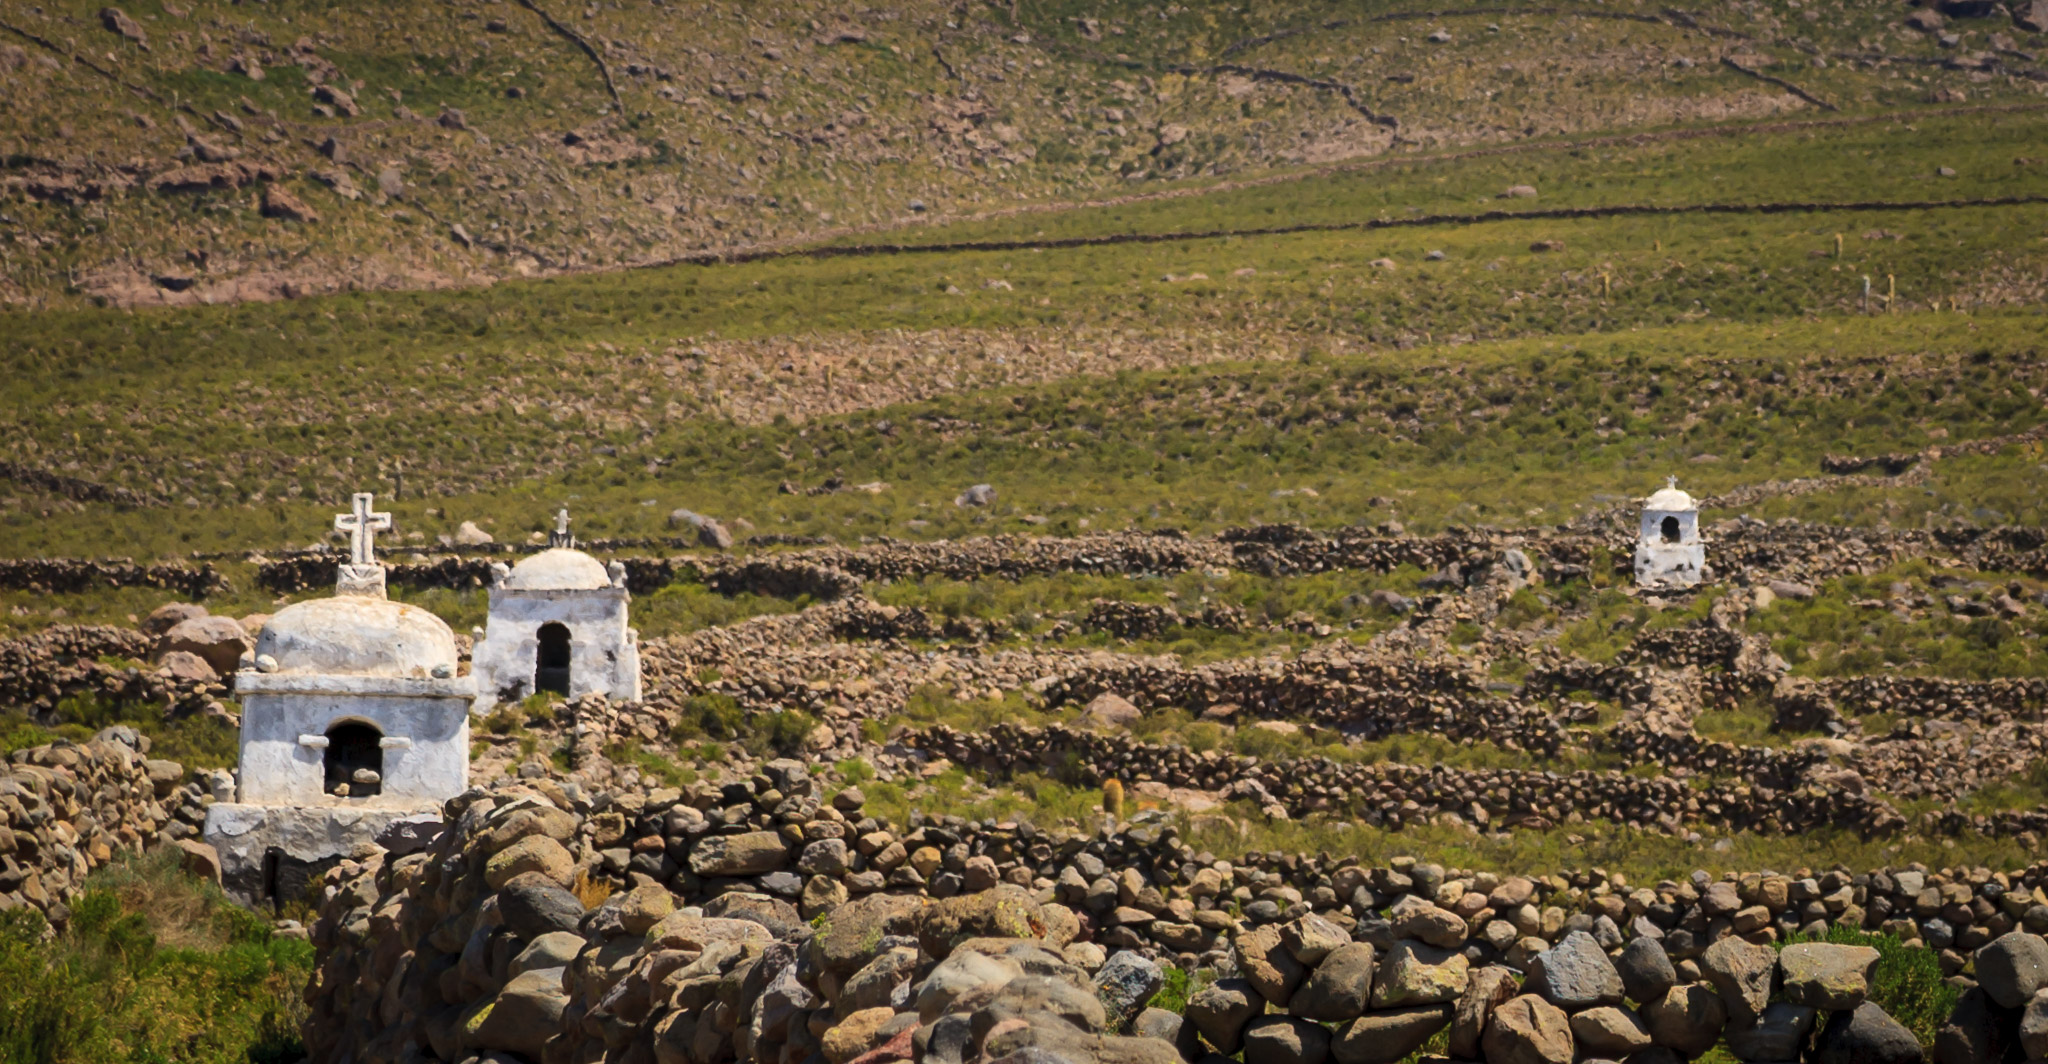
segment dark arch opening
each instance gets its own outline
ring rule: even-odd
[[[570,692],[570,673],[571,659],[569,630],[563,624],[551,622],[539,628],[536,660],[535,687],[536,692],[553,692],[566,698]]]
[[[1680,523],[1678,518],[1674,516],[1667,516],[1662,519],[1661,526],[1662,541],[1669,543],[1679,542],[1680,537]]]
[[[327,732],[328,745],[324,754],[324,788],[327,793],[359,798],[380,794],[383,768],[382,734],[375,727],[366,723],[350,721],[334,725]]]

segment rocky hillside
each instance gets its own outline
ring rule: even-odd
[[[734,6],[671,0],[475,0],[358,4],[58,1],[7,6],[0,21],[0,303],[41,307],[93,300],[123,304],[271,299],[334,290],[435,287],[651,262],[1002,211],[1022,204],[1116,198],[1393,153],[1773,116],[2039,101],[2048,1],[1916,8],[1825,0],[1739,3],[1699,17],[1649,2],[1427,12],[1379,0],[1343,10],[1318,4],[915,2],[871,9],[786,0]]]

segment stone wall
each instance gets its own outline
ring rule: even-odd
[[[178,563],[139,565],[128,559],[0,558],[0,589],[28,591],[42,594],[83,592],[107,588],[148,587],[177,592],[188,597],[201,598],[228,588],[227,581],[209,564],[194,566]]]
[[[147,665],[109,665],[98,659],[111,658],[147,662],[157,652],[159,639],[137,630],[117,627],[59,625],[18,639],[0,640],[0,705],[21,707],[31,719],[44,724],[56,723],[57,706],[65,699],[86,696],[117,704],[159,706],[167,715],[203,710],[226,690],[208,674],[180,676],[174,671]]]
[[[0,910],[29,906],[43,912],[53,925],[62,928],[69,920],[67,904],[90,872],[114,859],[117,854],[171,843],[204,851],[190,842],[203,818],[198,786],[180,784],[186,770],[175,762],[147,759],[148,739],[117,725],[82,745],[64,741],[12,752],[0,766]]]
[[[1832,1061],[1919,1061],[1921,1048],[1864,998],[1875,955],[1854,947],[1795,946],[1778,955],[1768,943],[1837,926],[1884,930],[1932,951],[1969,988],[1942,1034],[1943,1054],[2025,1045],[2034,1057],[2048,969],[2048,864],[2006,873],[1983,869],[1761,872],[1640,885],[1594,870],[1528,878],[1469,872],[1402,858],[1380,868],[1326,856],[1254,853],[1234,862],[1194,851],[1168,825],[1140,820],[1095,832],[1040,832],[1026,823],[934,818],[894,827],[867,815],[857,789],[826,795],[801,762],[771,762],[749,782],[597,794],[545,779],[451,801],[444,831],[330,869],[313,938],[320,953],[304,1032],[315,1064],[487,1059],[503,1064],[966,1063],[1170,1064],[1243,1049],[1248,1064],[1394,1062],[1445,1028],[1457,1058],[1526,1064],[1664,1051],[1682,1060],[1723,1044],[1739,1059]],[[1218,974],[1178,1015],[1144,1007],[1162,979],[1161,962]]]

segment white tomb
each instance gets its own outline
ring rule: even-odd
[[[1676,487],[1676,477],[1670,477],[1665,487],[1644,500],[1639,535],[1634,556],[1634,568],[1638,586],[1655,589],[1677,589],[1695,587],[1706,576],[1705,543],[1698,532],[1698,505],[1690,495]]]
[[[450,627],[429,611],[385,598],[385,569],[374,558],[374,533],[391,528],[389,515],[372,512],[372,495],[356,494],[352,513],[336,517],[336,528],[351,534],[350,562],[339,566],[336,596],[288,605],[266,623],[234,682],[242,707],[237,795],[209,808],[204,838],[220,852],[226,886],[250,900],[285,900],[308,870],[347,855],[398,818],[438,813],[443,803],[468,788],[470,711],[475,680],[460,673],[458,649]]]
[[[628,594],[624,567],[615,561],[608,567],[576,548],[568,530],[568,514],[562,510],[548,548],[510,567],[495,565],[485,634],[471,654],[478,693],[475,708],[479,714],[502,702],[515,702],[542,691],[572,699],[600,693],[615,701],[637,701],[642,694],[636,632],[628,626]]]

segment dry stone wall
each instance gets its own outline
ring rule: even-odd
[[[1920,1045],[1867,998],[1876,954],[1855,946],[1769,944],[1839,926],[1886,931],[1931,950],[1968,989],[1940,1035],[1944,1060],[1971,1047],[2023,1045],[2048,977],[2048,864],[2003,873],[1980,869],[1758,872],[1639,885],[1595,870],[1525,878],[1453,869],[1405,858],[1377,867],[1324,855],[1253,853],[1233,861],[1194,851],[1169,825],[1144,819],[1092,832],[1041,832],[1025,822],[921,818],[902,828],[869,816],[855,788],[827,795],[801,762],[771,762],[749,781],[587,794],[577,782],[542,780],[456,798],[440,833],[343,862],[324,875],[306,1038],[315,1064],[490,1060],[503,1064],[725,1064],[729,1062],[1173,1064],[1241,1050],[1248,1064],[1395,1062],[1441,1031],[1457,1059],[1500,1062],[1691,1058],[1719,1044],[1740,1060],[1919,1061]],[[1215,972],[1179,1013],[1148,1007],[1165,964]]]
[[[127,728],[115,727],[82,744],[65,741],[12,752],[0,766],[0,910],[32,906],[61,929],[69,920],[68,903],[89,873],[124,852],[139,851],[161,845],[179,845],[204,865],[210,848],[192,841],[204,819],[198,786],[181,783],[186,770],[175,762],[146,758],[148,741]]]
[[[0,558],[0,589],[26,591],[40,594],[73,593],[112,588],[135,587],[158,588],[199,599],[228,589],[227,582],[210,563],[194,566],[178,563],[139,565],[128,559]]]
[[[224,692],[210,670],[181,676],[174,670],[137,664],[108,664],[99,659],[149,660],[155,652],[159,639],[136,630],[109,626],[65,626],[49,628],[22,638],[0,641],[0,705],[22,708],[36,723],[58,724],[58,706],[67,699],[84,696],[115,704],[157,706],[167,715],[204,709]]]

